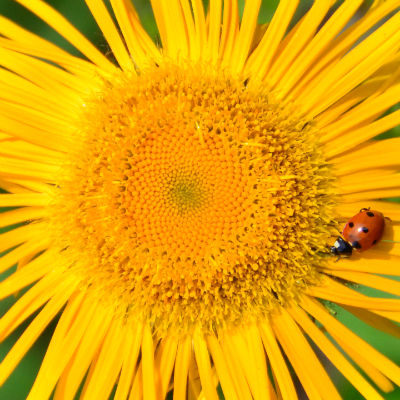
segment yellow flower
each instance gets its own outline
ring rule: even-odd
[[[219,383],[227,400],[297,400],[289,363],[310,399],[340,399],[339,393],[309,343],[309,337],[366,399],[383,399],[378,391],[389,392],[400,383],[400,368],[343,325],[329,312],[334,302],[364,322],[396,337],[400,337],[400,300],[361,295],[352,282],[400,296],[400,282],[376,274],[400,276],[400,205],[378,199],[400,196],[398,175],[400,138],[376,141],[370,139],[400,123],[400,110],[379,118],[400,100],[400,27],[399,0],[374,1],[365,16],[347,28],[363,0],[347,0],[326,20],[334,1],[316,0],[309,12],[286,34],[299,0],[282,0],[269,26],[256,25],[261,1],[247,0],[240,24],[237,1],[211,0],[206,14],[200,0],[152,0],[162,45],[155,45],[144,30],[130,0],[110,0],[118,28],[101,0],[85,0],[116,57],[115,66],[62,17],[41,0],[17,0],[59,32],[89,60],[79,59],[4,18],[0,17],[0,187],[9,192],[0,196],[0,207],[20,207],[0,214],[0,226],[20,225],[1,236],[0,251],[10,250],[0,261],[0,273],[18,263],[17,270],[0,284],[0,300],[34,284],[0,320],[0,341],[4,339],[31,315],[40,310],[0,365],[0,385],[4,382],[39,335],[62,309],[62,314],[28,400],[47,400],[55,389],[54,400],[72,400],[84,380],[82,399],[107,399],[116,384],[115,399],[163,400],[172,388],[174,400],[195,399],[216,400]],[[335,263],[329,254],[340,227],[363,207],[379,210],[392,219],[380,244]],[[346,359],[325,333],[368,375],[373,385]]]

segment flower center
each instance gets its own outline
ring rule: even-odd
[[[137,77],[123,73],[105,82],[102,92],[88,99],[77,132],[77,145],[70,158],[53,213],[55,236],[72,260],[71,269],[82,278],[82,285],[113,304],[124,315],[128,314],[155,322],[162,330],[174,325],[187,327],[195,320],[208,327],[262,317],[287,295],[291,296],[304,285],[314,283],[316,252],[325,247],[326,223],[331,220],[330,176],[317,142],[317,132],[312,122],[300,117],[290,105],[278,102],[265,84],[246,83],[201,65],[181,67],[168,65],[150,68]]]

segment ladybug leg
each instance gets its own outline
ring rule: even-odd
[[[362,208],[359,212],[367,211],[370,210],[370,207],[366,208]]]
[[[388,221],[393,222],[389,217],[385,216],[384,217],[384,218],[390,220]]]

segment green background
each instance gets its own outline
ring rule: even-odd
[[[32,385],[57,322],[56,320],[51,323],[43,334],[33,346],[15,371],[0,389],[0,400],[25,400]],[[58,10],[66,17],[103,52],[107,52],[109,48],[83,0],[45,0]],[[81,56],[81,54],[52,29],[12,0],[0,0],[0,13],[45,38],[57,44],[77,56]],[[342,309],[335,306],[337,313],[337,318],[348,326],[361,337],[395,362],[400,365],[400,350],[399,341],[370,327],[358,320]],[[323,355],[316,349],[318,355],[326,367],[344,399],[358,400],[363,398]],[[158,35],[149,0],[133,0],[143,23],[152,38],[157,41]],[[33,316],[0,345],[0,361],[4,358],[6,354],[35,316]],[[269,22],[279,2],[278,0],[263,1],[259,19],[260,23]],[[0,316],[4,315],[7,310],[17,299],[12,296],[0,302]],[[303,0],[296,13],[295,19],[300,18],[311,6],[312,0]],[[400,387],[393,392],[382,396],[386,399],[400,399]],[[399,127],[385,134],[381,138],[400,136]],[[363,14],[371,2],[366,2],[359,11],[359,15]],[[373,291],[360,287],[361,292],[373,295]],[[6,278],[12,271],[7,271],[9,273],[0,275],[0,281]],[[298,384],[302,400],[307,398]],[[244,1],[239,0],[241,13],[243,11]],[[374,295],[386,295],[381,292]]]

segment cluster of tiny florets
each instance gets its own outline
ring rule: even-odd
[[[105,82],[103,90],[88,100],[79,126],[76,149],[70,158],[55,209],[55,219],[62,219],[63,232],[56,233],[75,260],[71,268],[82,277],[85,287],[98,293],[126,312],[158,323],[163,330],[172,325],[189,326],[194,320],[209,327],[264,315],[280,301],[314,279],[315,251],[322,248],[326,222],[330,220],[329,172],[317,144],[317,134],[312,122],[299,117],[291,105],[277,101],[266,85],[244,82],[201,65],[183,68],[169,65],[150,68],[138,76],[123,73]]]

